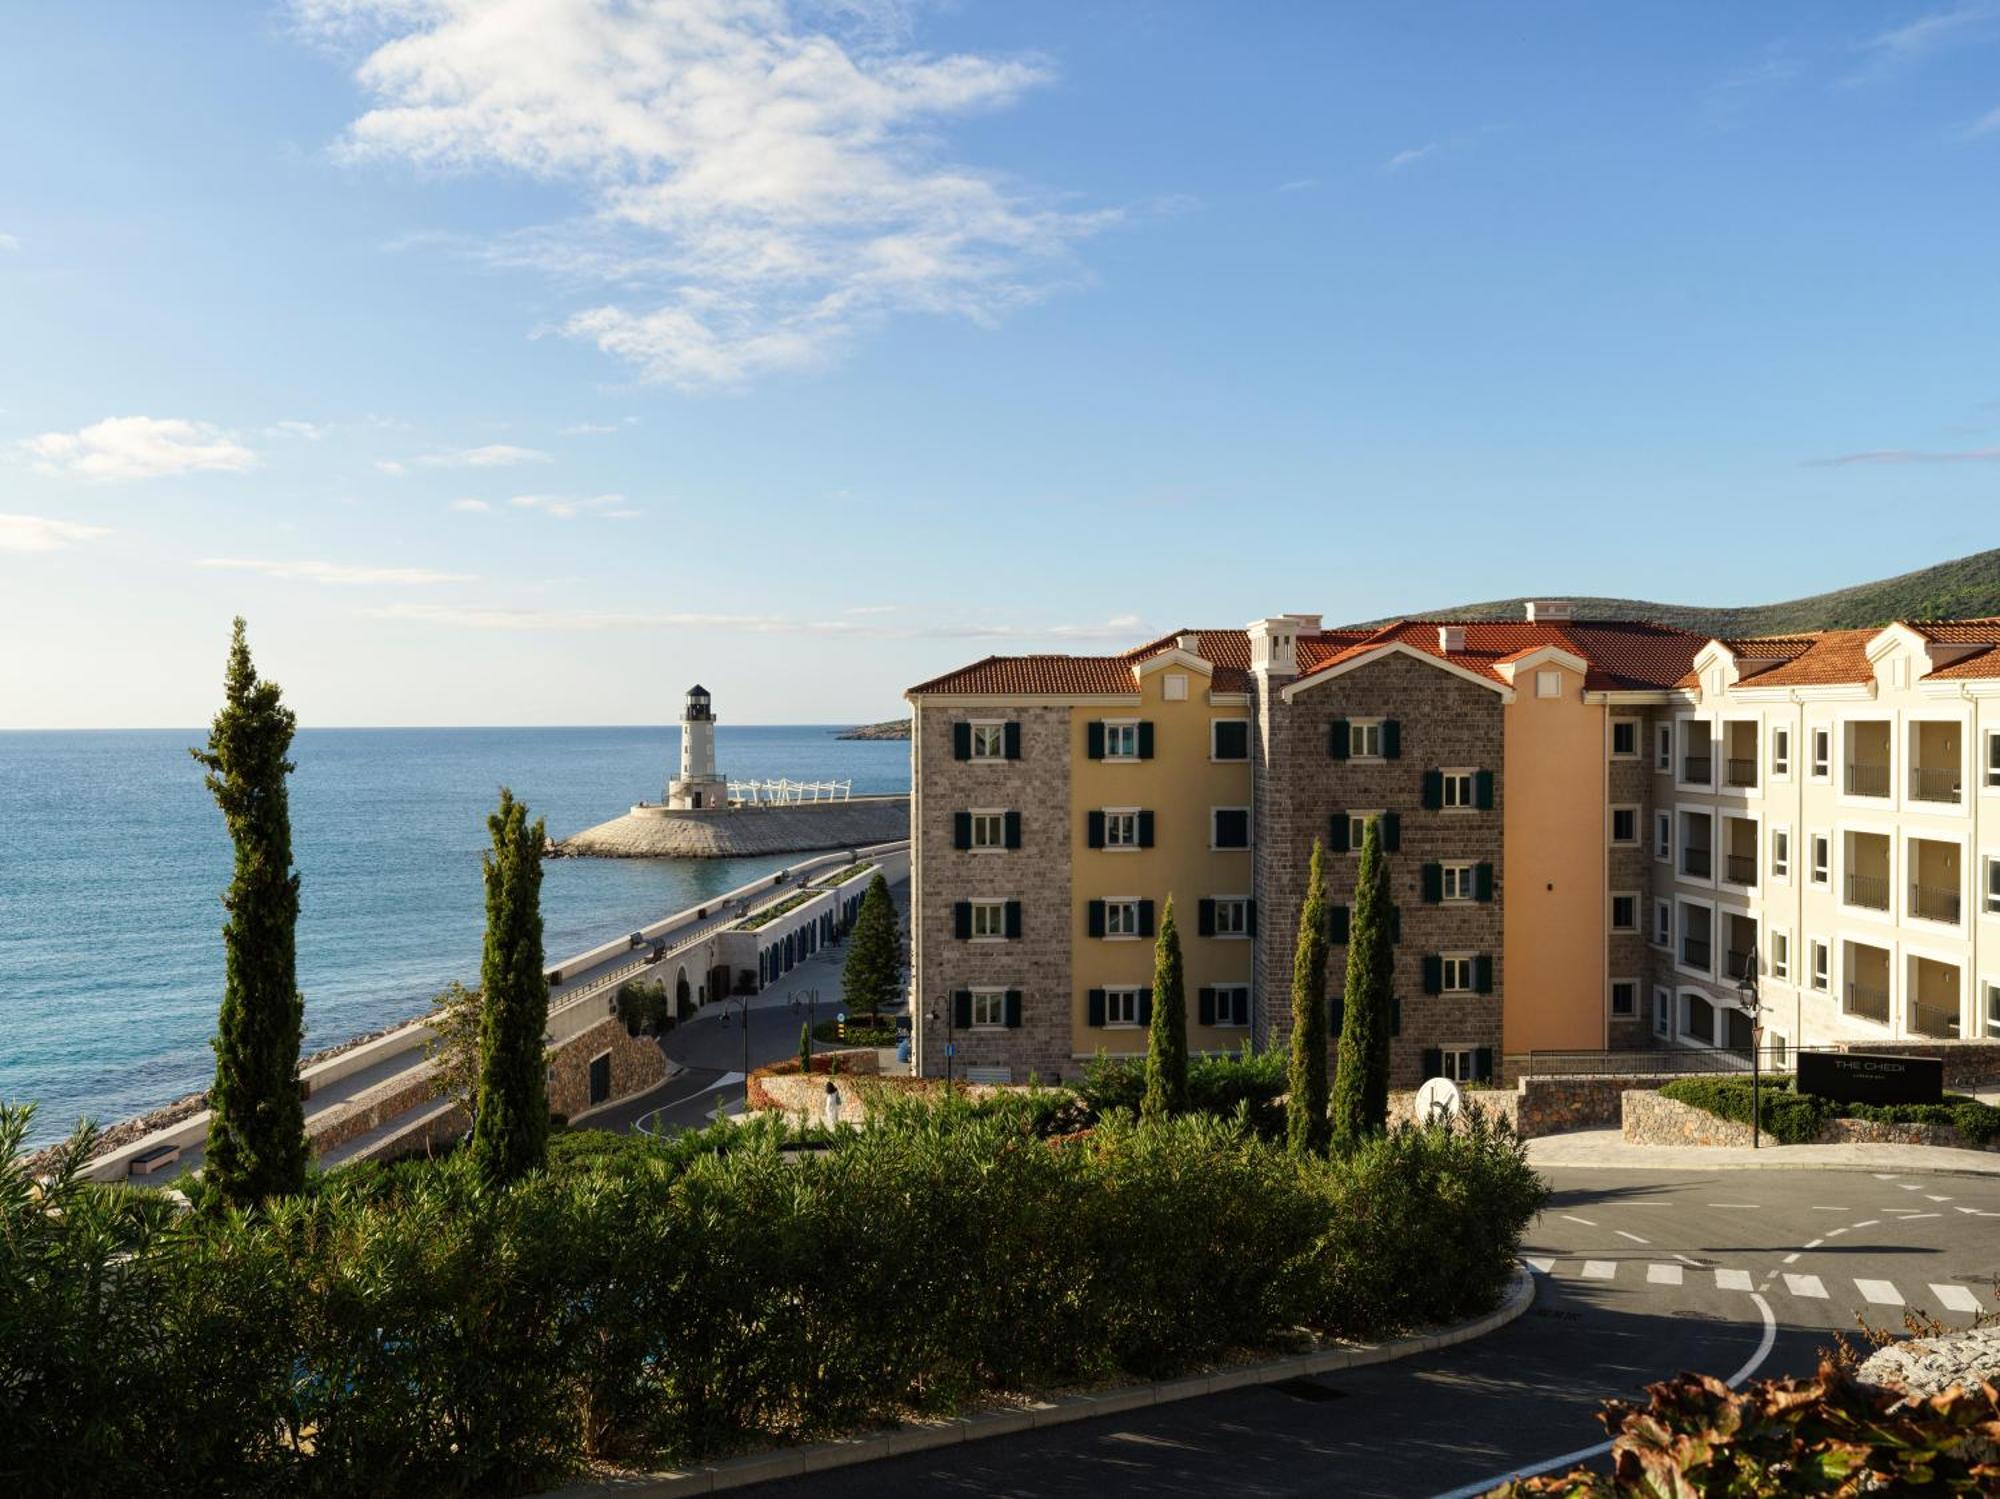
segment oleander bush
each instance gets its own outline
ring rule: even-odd
[[[1946,1094],[1939,1104],[1876,1105],[1835,1101],[1795,1091],[1793,1078],[1783,1075],[1763,1081],[1761,1127],[1784,1144],[1812,1143],[1831,1119],[1846,1118],[1893,1124],[1921,1124],[1955,1127],[1971,1146],[1984,1146],[2000,1138],[2000,1108],[1958,1094]],[[1732,1121],[1749,1124],[1753,1111],[1753,1090],[1749,1079],[1737,1077],[1698,1077],[1675,1080],[1661,1088],[1662,1095]]]
[[[79,1141],[41,1184],[21,1166],[26,1110],[0,1108],[0,1486],[10,1496],[232,1493],[399,1496],[520,1492],[561,1482],[588,1461],[683,1461],[861,1429],[912,1412],[947,1413],[996,1392],[1169,1374],[1311,1329],[1328,1336],[1376,1336],[1483,1312],[1495,1303],[1543,1190],[1513,1137],[1479,1121],[1393,1131],[1346,1160],[1293,1159],[1234,1119],[1194,1116],[1146,1126],[1115,1114],[1086,1131],[1051,1135],[1075,1095],[1047,1090],[983,1108],[954,1099],[890,1103],[866,1130],[809,1131],[820,1152],[780,1152],[800,1135],[775,1117],[657,1142],[574,1130],[553,1138],[548,1166],[507,1187],[484,1187],[466,1154],[321,1175],[256,1216],[177,1214],[166,1194],[85,1183]]]
[[[1188,1067],[1188,1101],[1191,1112],[1227,1118],[1236,1115],[1240,1107],[1247,1108],[1250,1121],[1259,1134],[1271,1139],[1284,1133],[1283,1113],[1276,1103],[1287,1091],[1287,1053],[1279,1048],[1259,1053],[1247,1041],[1239,1053],[1191,1058]],[[1114,1057],[1101,1053],[1088,1062],[1077,1090],[1095,1115],[1103,1116],[1117,1110],[1137,1115],[1145,1089],[1143,1056]]]

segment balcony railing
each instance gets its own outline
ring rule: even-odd
[[[1846,791],[1849,795],[1869,797],[1888,797],[1890,793],[1890,768],[1886,763],[1878,764],[1849,762],[1846,767]]]
[[[1890,881],[1885,877],[1849,873],[1846,877],[1846,905],[1887,912],[1890,908]]]
[[[1732,787],[1755,787],[1758,782],[1758,761],[1754,758],[1739,758],[1733,756],[1727,759],[1725,768],[1726,784]]]
[[[1959,923],[1961,908],[1960,894],[1955,890],[1913,883],[1910,888],[1910,915],[1929,920],[1953,924]]]
[[[1711,849],[1697,847],[1685,847],[1682,852],[1682,873],[1704,879],[1712,874]]]
[[[1961,797],[1961,782],[1957,767],[1934,768],[1918,766],[1910,770],[1910,795],[1913,800],[1958,805]]]
[[[1730,853],[1725,857],[1725,876],[1730,882],[1745,886],[1751,886],[1757,884],[1757,861],[1754,855]]]
[[[1727,966],[1724,977],[1735,980],[1740,980],[1748,974],[1753,974],[1756,957],[1754,950],[1729,949],[1726,953]]]
[[[1889,994],[1886,987],[1850,981],[1847,985],[1845,1013],[1886,1025],[1889,1020]]]
[[[1706,971],[1710,970],[1712,952],[1710,940],[1684,936],[1681,947],[1681,957],[1684,964]]]
[[[1913,1034],[1934,1039],[1956,1039],[1960,1033],[1960,1017],[1956,1010],[1912,1000],[1909,1005],[1908,1028]]]
[[[1706,785],[1711,781],[1713,764],[1712,757],[1708,755],[1687,755],[1683,761],[1683,773],[1682,780],[1687,783]]]

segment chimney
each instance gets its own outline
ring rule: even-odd
[[[1187,654],[1200,655],[1200,638],[1198,632],[1181,632],[1176,638],[1176,647]]]
[[[1321,633],[1323,616],[1317,613],[1291,613],[1283,617],[1294,623],[1301,634],[1316,635]]]
[[[1531,623],[1568,622],[1573,618],[1573,604],[1567,600],[1542,599],[1527,601],[1525,606],[1526,620]]]
[[[1295,676],[1297,672],[1296,638],[1300,630],[1298,618],[1291,616],[1277,616],[1254,621],[1246,627],[1251,649],[1253,672],[1261,676]]]
[[[1461,654],[1465,648],[1465,631],[1462,625],[1440,625],[1438,629],[1438,642],[1440,651],[1446,655]]]

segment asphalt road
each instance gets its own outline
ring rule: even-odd
[[[1587,1460],[1605,1435],[1594,1415],[1605,1397],[1640,1397],[1645,1384],[1686,1369],[1744,1377],[1811,1372],[1836,1329],[1853,1328],[1859,1311],[1878,1324],[1899,1325],[1904,1309],[1921,1306],[1962,1322],[2000,1275],[2000,1179],[1801,1170],[1741,1172],[1552,1171],[1557,1196],[1529,1233],[1524,1252],[1535,1272],[1536,1300],[1522,1319],[1474,1343],[1400,1362],[1277,1387],[1252,1389],[760,1486],[759,1494],[835,1499],[891,1493],[1042,1499],[1102,1499],[1106,1496],[1438,1496],[1480,1492],[1517,1470]]]

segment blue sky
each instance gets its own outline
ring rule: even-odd
[[[1818,591],[1999,544],[2000,1],[1959,5],[900,3],[895,0],[303,0],[291,5],[88,4],[21,8],[0,54],[0,727],[194,725],[211,712],[232,612],[308,723],[658,723],[698,677],[734,722],[830,722],[890,716],[905,685],[990,651],[1114,648],[1180,624],[1232,624],[1288,608],[1350,619],[1525,592],[1744,603]]]

